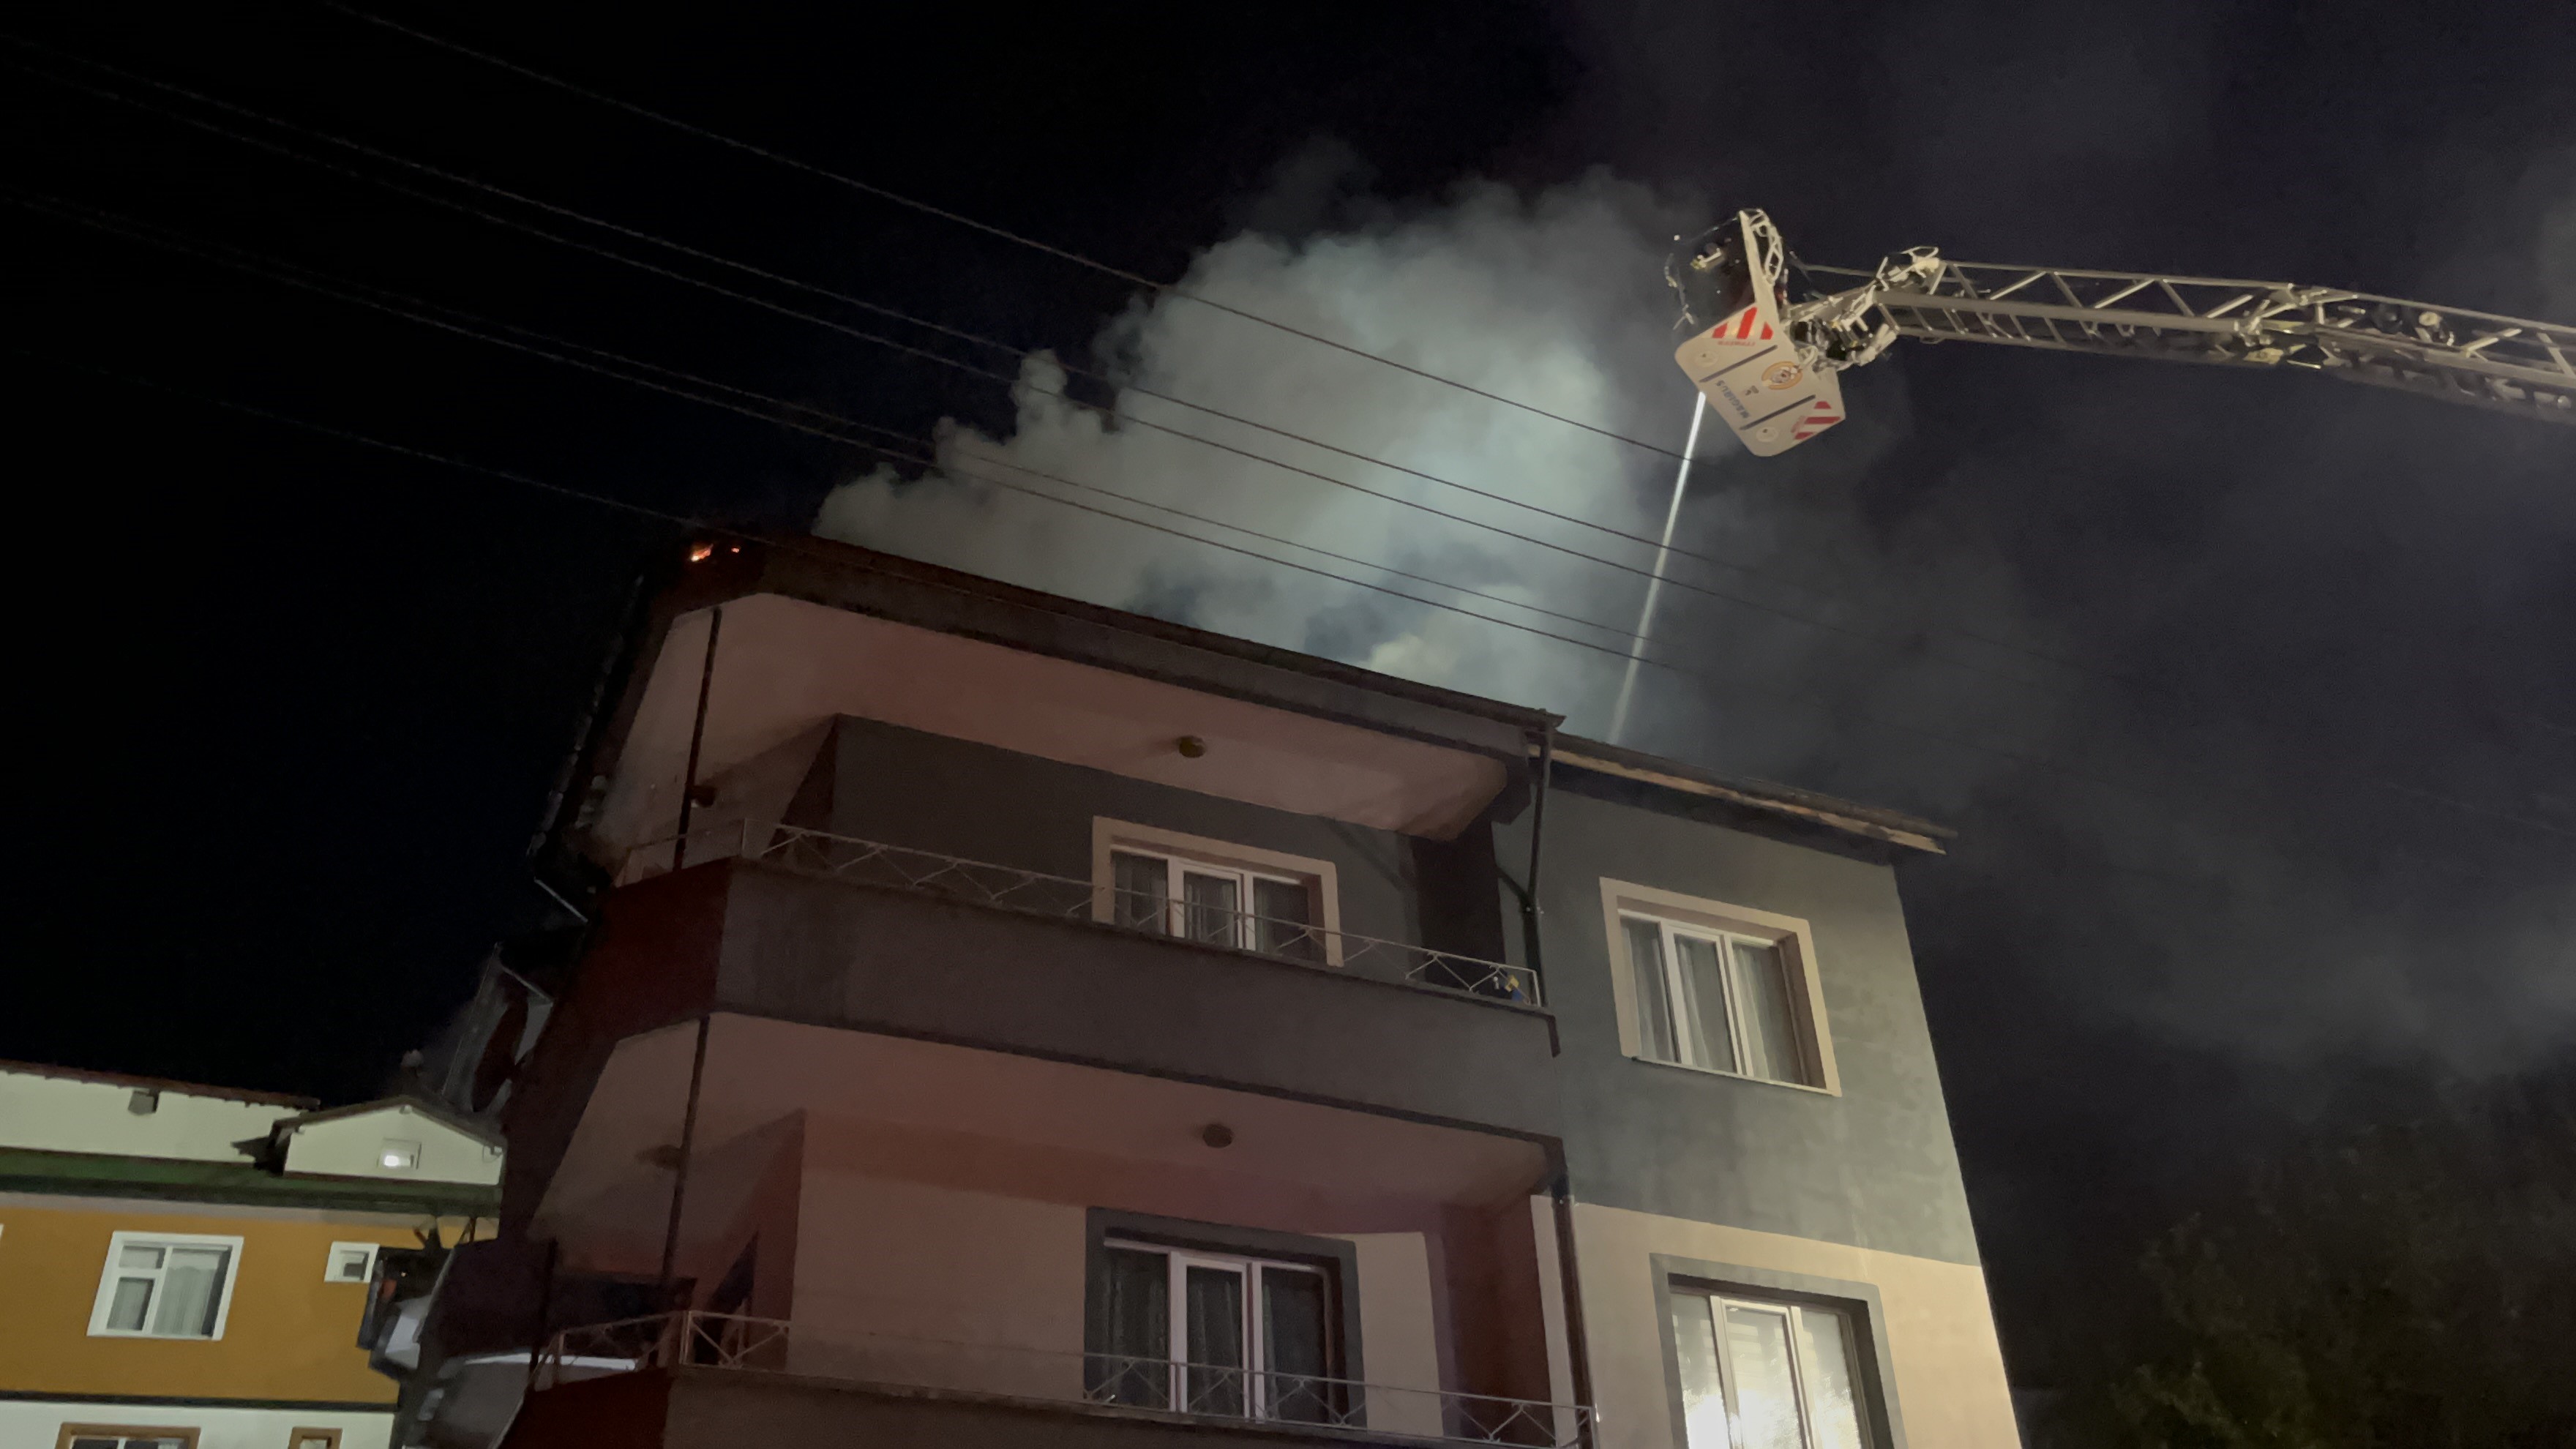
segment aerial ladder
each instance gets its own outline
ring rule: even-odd
[[[1798,264],[1765,213],[1750,209],[1677,247],[1666,274],[1683,303],[1675,358],[1718,416],[1755,456],[1774,456],[1822,434],[1846,418],[1839,374],[1878,359],[1900,338],[1981,342],[2065,352],[2147,357],[2250,368],[2293,368],[2576,426],[2576,328],[2330,288],[2285,283],[1954,262],[1925,247],[1893,255],[1871,271]],[[1832,292],[1812,282],[1819,275],[1857,281]],[[1800,297],[1789,293],[1793,269],[1812,283]]]

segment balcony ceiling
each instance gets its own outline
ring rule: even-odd
[[[1536,1189],[1547,1168],[1542,1148],[1523,1139],[1155,1077],[905,1038],[728,1014],[714,1017],[710,1031],[688,1197],[690,1224],[730,1221],[796,1127],[806,1165],[1023,1197],[1301,1231],[1386,1231],[1429,1226],[1444,1208],[1490,1209]],[[579,1242],[659,1244],[672,1178],[653,1158],[678,1142],[696,1029],[687,1023],[621,1042],[599,1080],[537,1214],[539,1234]],[[1231,1145],[1212,1148],[1202,1134],[1214,1122],[1232,1131]]]
[[[1485,755],[1001,645],[770,594],[754,594],[724,603],[697,777],[704,781],[781,748],[841,714],[866,718],[1268,807],[1432,838],[1452,838],[1501,792],[1509,779],[1503,761]],[[709,610],[675,619],[654,659],[597,828],[603,843],[622,850],[671,833],[706,660]],[[1205,742],[1205,754],[1185,758],[1176,745],[1186,735]]]

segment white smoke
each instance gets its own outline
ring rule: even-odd
[[[1916,483],[1912,505],[1872,509],[1867,491],[1909,409],[1902,361],[1851,378],[1852,421],[1820,445],[1755,465],[1717,428],[1706,429],[1677,545],[1756,567],[1754,576],[1676,557],[1677,577],[1754,601],[1755,608],[1667,588],[1649,652],[1688,671],[1644,670],[1626,742],[1717,768],[1982,819],[1946,881],[1955,901],[2008,901],[2016,950],[2063,971],[2075,1007],[2266,1055],[2359,1041],[2425,1045],[2462,1059],[2518,1052],[2500,1016],[2545,1037],[2576,1008],[2533,962],[2562,947],[2576,901],[2564,882],[2487,882],[2492,912],[2459,920],[2459,900],[2371,893],[2343,869],[2317,777],[2280,775],[2277,742],[2146,712],[2118,685],[2125,626],[2034,604],[2029,570],[2074,548],[2131,569],[2139,556],[2073,504],[2061,525],[1996,509],[2046,457],[2124,454],[2154,435],[2182,469],[2199,457],[2187,428],[2146,429],[2125,373],[2078,373],[2016,419],[2039,443],[2004,438]],[[1026,585],[1564,714],[1576,734],[1605,731],[1624,660],[996,487],[990,479],[1622,649],[1646,580],[1144,426],[1152,423],[1644,569],[1654,549],[1171,404],[1162,393],[1649,539],[1661,528],[1674,460],[1167,295],[1138,301],[1095,344],[1115,417],[1066,402],[1067,370],[1045,356],[1025,364],[1007,439],[948,424],[935,470],[910,480],[882,470],[835,488],[820,508],[816,532]],[[1532,195],[1480,185],[1435,208],[1290,240],[1251,230],[1203,253],[1182,289],[1506,397],[1678,451],[1693,399],[1671,356],[1662,257],[1685,219],[1642,188],[1601,177]],[[2139,616],[2187,615],[2222,595],[2205,572],[2148,572],[2124,595]],[[1362,568],[1077,491],[1041,473],[1368,559]],[[2259,519],[2301,475],[2294,459],[2242,465],[2238,510]],[[2299,530],[2264,526],[2212,558],[2276,560]],[[2058,889],[2082,890],[2090,905],[2051,916],[2040,907]],[[2327,417],[2343,402],[2319,391],[2284,400]],[[2319,432],[2294,428],[2271,447],[2314,452]],[[1498,599],[1435,588],[1387,570],[1470,586]],[[1990,511],[1954,515],[1942,500],[1964,492]],[[2100,661],[2090,669],[2057,669],[2040,654]],[[1601,622],[1598,631],[1502,599]]]
[[[1636,534],[1656,532],[1672,460],[1180,299],[1140,301],[1099,342],[1123,383],[1113,423],[1060,397],[1066,375],[1051,358],[1030,358],[1015,393],[1017,427],[1006,441],[951,425],[934,476],[906,482],[883,470],[836,489],[821,507],[817,532],[1081,598],[1132,608],[1433,683],[1563,710],[1581,727],[1601,728],[1618,659],[1003,490],[979,478],[998,478],[1385,587],[1621,648],[1619,635],[1393,575],[1395,569],[1626,629],[1635,620],[1643,579],[1128,422],[1155,422],[1411,501],[1643,567],[1654,550],[1165,402],[1139,388],[1294,430],[1341,448]],[[1677,450],[1692,394],[1667,362],[1660,266],[1673,223],[1642,190],[1599,179],[1529,198],[1484,186],[1425,216],[1294,242],[1245,233],[1204,253],[1183,290],[1489,391]],[[1370,561],[1366,569],[1069,489],[1004,464],[1091,484]]]
[[[1065,369],[1046,356],[1025,363],[1008,440],[947,425],[936,471],[907,481],[884,469],[835,489],[819,511],[817,533],[1563,714],[1578,734],[1605,731],[1622,663],[1616,654],[1533,635],[995,487],[995,479],[1617,650],[1636,621],[1655,549],[1171,404],[1160,393],[1651,540],[1661,528],[1674,459],[1178,298],[1140,300],[1096,344],[1120,383],[1113,422],[1063,399]],[[1683,218],[1642,188],[1597,176],[1532,196],[1477,185],[1430,212],[1294,241],[1246,232],[1202,254],[1181,289],[1484,390],[1678,452],[1694,396],[1669,360],[1671,303],[1660,279],[1664,255]],[[1903,543],[1857,537],[1843,495],[1892,423],[1861,418],[1828,464],[1749,469],[1722,429],[1705,429],[1680,542],[1759,566],[1797,542],[1805,589],[1675,559],[1673,573],[1799,612],[1875,624],[1893,593],[1987,599],[1994,591],[1947,548],[1900,560]],[[1851,638],[1741,612],[1684,587],[1664,591],[1650,652],[1701,671],[1734,649],[1746,680],[1801,674],[1819,643],[1850,652]],[[1633,718],[1731,716],[1729,769],[1788,771],[1821,734],[1772,693],[1720,711],[1705,681],[1647,668]],[[1271,466],[1140,424],[1154,423],[1629,566],[1626,572]],[[1370,561],[1367,569],[1084,493],[1020,469],[1116,491]],[[1884,657],[1866,691],[1892,707],[1956,685],[1955,671],[1906,657]],[[1518,602],[1610,626],[1606,631],[1512,606]],[[1467,586],[1493,598],[1433,587],[1390,570]]]

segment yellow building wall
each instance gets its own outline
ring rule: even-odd
[[[326,1257],[334,1241],[417,1247],[413,1227],[387,1216],[298,1209],[187,1207],[90,1201],[60,1207],[0,1205],[0,1390],[72,1397],[126,1395],[393,1403],[395,1385],[371,1369],[355,1341],[367,1291],[364,1284],[325,1282]],[[89,1324],[113,1232],[239,1236],[243,1241],[222,1338],[210,1341],[89,1335]]]
[[[1881,1298],[1896,1403],[1908,1449],[2007,1449],[2020,1441],[1982,1271],[1977,1267],[1590,1204],[1575,1204],[1573,1214],[1586,1338],[1604,1449],[1678,1449],[1671,1417],[1671,1375],[1655,1293],[1654,1255],[1873,1285]]]

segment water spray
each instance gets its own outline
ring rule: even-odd
[[[1671,544],[1706,411],[1705,399],[1694,393],[1692,416],[1654,563],[1607,733],[1609,743],[1621,743],[1642,653],[1647,638],[1667,564]]]

